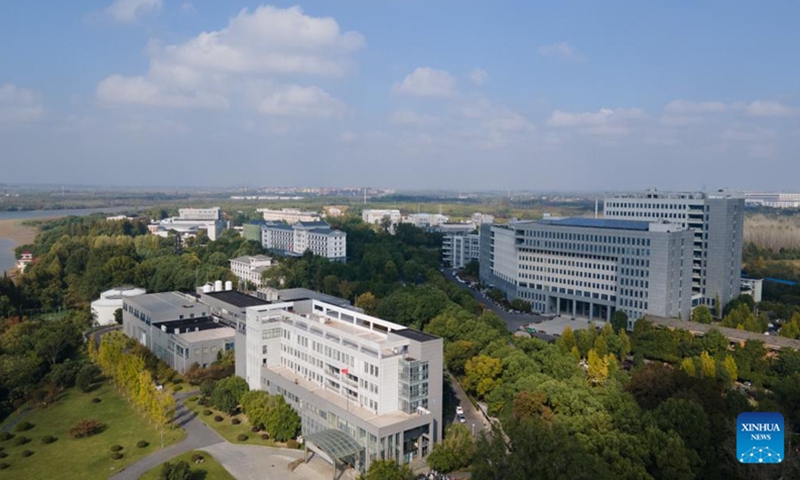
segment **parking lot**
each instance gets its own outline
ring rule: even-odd
[[[533,326],[538,332],[553,336],[560,336],[567,325],[574,331],[580,329],[584,329],[589,328],[589,319],[585,317],[575,317],[574,320],[570,316],[563,315],[558,317],[538,323]],[[605,322],[594,320],[592,322],[595,327],[602,328],[605,324]]]

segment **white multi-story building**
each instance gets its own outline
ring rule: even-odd
[[[473,260],[478,261],[480,256],[480,238],[479,234],[455,232],[444,234],[442,242],[442,253],[444,262],[455,268],[462,268],[467,264]]]
[[[346,233],[338,230],[334,230],[325,222],[298,222],[293,225],[276,222],[268,222],[261,226],[262,232],[262,244],[264,248],[282,255],[301,255],[308,250],[315,255],[323,256],[332,260],[341,261],[346,260]]]
[[[740,280],[742,263],[744,206],[744,195],[723,191],[711,193],[691,192],[660,192],[652,189],[642,192],[611,195],[604,199],[604,217],[610,219],[633,220],[652,222],[668,221],[694,232],[692,258],[685,260],[692,265],[692,306],[705,305],[714,308],[718,296],[722,307],[741,292]]]
[[[486,223],[490,224],[494,222],[494,217],[493,215],[476,212],[471,217],[471,222],[477,225],[480,225]]]
[[[761,193],[751,192],[749,193],[745,193],[745,203],[748,205],[769,207],[772,208],[800,208],[800,193]]]
[[[421,213],[409,214],[403,221],[403,223],[409,223],[420,228],[427,228],[436,227],[449,221],[449,217],[441,214]]]
[[[519,298],[530,302],[534,310],[548,314],[564,314],[608,321],[615,310],[625,311],[632,322],[645,314],[688,319],[691,311],[691,265],[693,232],[673,223],[580,218],[552,219],[536,221],[520,221],[502,225],[482,225],[481,232],[480,276],[483,283],[502,289],[510,299]]]
[[[249,282],[258,287],[262,287],[262,273],[272,267],[274,263],[271,257],[263,255],[257,255],[255,256],[244,256],[230,259],[230,267],[232,272],[239,278],[241,282]]]
[[[205,230],[210,240],[216,240],[221,232],[227,228],[227,223],[221,219],[221,213],[219,207],[212,208],[187,208],[179,209],[179,216],[164,219],[157,223],[149,226],[150,233],[164,237],[168,236],[170,231],[174,231],[184,236],[194,236],[202,230]]]
[[[377,209],[366,209],[362,211],[362,219],[365,223],[372,224],[381,224],[385,218],[388,218],[392,226],[395,226],[402,221],[402,216],[399,210]]]
[[[262,214],[265,221],[285,222],[289,224],[293,224],[299,222],[317,222],[321,220],[319,213],[308,211],[304,211],[294,208],[284,208],[280,210],[277,210],[265,208],[256,210]]]
[[[307,440],[322,432],[337,431],[358,447],[355,457],[356,468],[364,470],[376,459],[390,459],[405,463],[427,455],[442,437],[443,373],[443,344],[442,339],[348,309],[313,299],[306,299],[247,308],[246,321],[237,325],[236,351],[246,350],[245,363],[237,362],[237,374],[246,380],[251,388],[281,395],[298,411],[302,421],[302,433]]]

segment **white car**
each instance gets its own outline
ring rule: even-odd
[[[461,406],[457,406],[456,409],[456,414],[460,416],[464,415],[464,411],[462,407]]]

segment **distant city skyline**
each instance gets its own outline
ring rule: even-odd
[[[403,190],[539,191],[702,190],[704,185],[743,191],[798,191],[800,136],[800,66],[796,64],[800,4],[723,1],[652,4],[637,2],[459,2],[385,1],[228,2],[165,0],[107,0],[99,2],[7,2],[0,6],[0,40],[13,48],[0,49],[0,150],[2,183],[174,187],[230,187],[245,185],[367,186]]]

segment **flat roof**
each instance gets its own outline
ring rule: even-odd
[[[350,302],[345,299],[304,288],[293,288],[289,289],[283,289],[278,291],[278,298],[282,301],[290,302],[300,300],[308,300],[312,299],[317,300],[336,306],[340,306],[351,307]]]
[[[550,225],[587,228],[613,229],[618,230],[649,231],[650,222],[644,221],[609,219],[601,219],[577,217],[557,219],[543,219],[537,222],[538,223]]]
[[[159,328],[163,325],[167,327],[169,333],[173,333],[175,328],[198,328],[203,329],[214,328],[219,324],[215,322],[213,317],[207,316],[202,316],[200,317],[178,319],[169,319],[153,321],[152,326]]]
[[[177,335],[188,342],[196,342],[221,339],[230,338],[235,338],[235,330],[229,327],[219,326],[218,327],[199,331],[184,333]]]
[[[234,290],[229,291],[213,292],[204,293],[204,294],[221,301],[235,306],[241,308],[246,308],[248,307],[268,304],[271,302]]]
[[[390,333],[392,333],[403,337],[412,340],[423,343],[425,342],[437,340],[440,338],[423,332],[412,329],[404,329],[402,330],[397,330]]]
[[[150,312],[154,315],[163,312],[175,309],[184,308],[193,310],[196,308],[206,308],[206,306],[199,303],[196,298],[177,292],[164,292],[160,293],[145,294],[133,297],[126,297],[127,303],[135,305]]]

